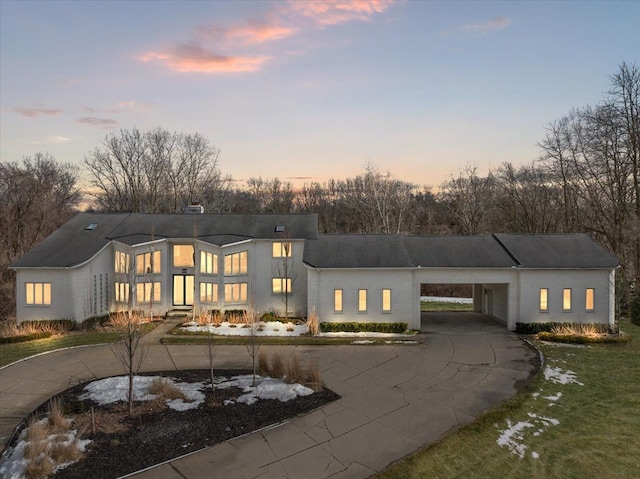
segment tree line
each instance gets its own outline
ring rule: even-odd
[[[539,157],[522,166],[506,162],[484,175],[469,164],[440,185],[439,191],[404,181],[367,163],[362,173],[351,178],[308,183],[300,188],[278,178],[252,178],[240,186],[218,169],[219,150],[200,134],[173,133],[159,127],[143,133],[135,128],[108,134],[102,144],[85,156],[84,169],[88,175],[94,200],[92,208],[102,212],[173,213],[197,202],[209,213],[317,213],[321,233],[434,234],[543,233],[586,232],[622,261],[618,277],[619,298],[624,306],[640,277],[640,71],[636,65],[622,64],[610,78],[610,88],[596,106],[577,107],[549,124],[539,144]],[[0,290],[1,317],[13,315],[13,275],[7,266],[66,221],[79,203],[79,168],[57,162],[48,154],[38,154],[19,163],[0,163],[0,219],[6,227],[2,232],[2,284]]]

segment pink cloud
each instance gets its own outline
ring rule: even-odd
[[[34,118],[42,116],[54,116],[63,112],[59,109],[42,109],[30,108],[18,107],[13,110],[21,115],[28,118]]]
[[[295,0],[289,2],[290,7],[293,12],[312,19],[322,25],[333,25],[353,20],[369,20],[374,14],[382,13],[392,6],[397,0],[336,0],[314,1],[299,1]]]
[[[447,31],[441,32],[441,36],[451,36],[461,32],[482,35],[494,32],[499,31],[507,27],[511,23],[511,19],[502,16],[491,19],[487,21],[469,24]]]
[[[119,124],[115,120],[103,118],[91,117],[84,117],[77,120],[78,123],[85,124],[96,127],[104,129],[111,129],[117,126]]]
[[[291,36],[297,32],[297,29],[277,24],[270,24],[263,21],[253,20],[249,20],[246,25],[226,28],[217,26],[201,27],[197,28],[197,33],[202,37],[206,39],[216,39],[225,43],[236,42],[248,44],[258,44],[281,39]]]
[[[181,45],[164,52],[150,52],[140,57],[143,62],[155,61],[159,61],[173,70],[182,73],[225,73],[248,72],[257,71],[271,57],[263,56],[233,56],[219,55],[197,45]]]

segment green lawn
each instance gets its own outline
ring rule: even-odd
[[[631,478],[640,477],[640,328],[627,320],[622,322],[622,329],[635,337],[630,343],[574,347],[555,345],[537,344],[546,359],[543,368],[552,368],[562,373],[573,370],[576,381],[582,383],[557,384],[540,373],[527,389],[505,404],[483,415],[473,423],[456,431],[437,443],[420,451],[381,472],[376,478],[466,478],[534,479]],[[533,426],[522,428],[522,438],[515,443],[525,446],[521,458],[496,442],[506,428],[508,420],[512,424],[527,422]]]
[[[473,311],[473,305],[469,304],[450,302],[421,301],[421,312],[434,311]]]
[[[99,332],[94,331],[88,332],[68,333],[45,339],[31,341],[23,343],[3,344],[0,345],[0,367],[28,357],[40,353],[68,347],[113,342],[119,339],[118,334],[113,332]]]

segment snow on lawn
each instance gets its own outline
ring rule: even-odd
[[[29,460],[25,458],[25,449],[31,445],[27,440],[28,428],[25,428],[21,433],[15,447],[9,447],[3,457],[0,466],[0,477],[4,479],[23,479],[27,477],[27,471]],[[55,443],[66,447],[75,441],[77,449],[81,452],[85,452],[87,446],[92,440],[76,440],[77,430],[72,430],[65,434],[53,434],[44,439],[49,445],[51,449]],[[56,465],[53,471],[57,471],[66,467],[76,461]],[[37,422],[40,423],[46,423],[47,419],[45,418]]]
[[[210,333],[217,335],[228,336],[251,336],[251,327],[245,327],[241,324],[234,324],[226,322],[222,322],[219,326],[207,325],[199,325],[193,322],[189,322],[182,325],[181,329],[189,332]],[[254,333],[257,336],[299,336],[308,332],[307,324],[297,325],[293,323],[283,323],[276,321],[258,323]]]
[[[434,302],[450,303],[465,304],[473,304],[473,298],[467,298],[445,297],[425,296],[421,296],[419,301]]]
[[[528,437],[537,437],[544,433],[547,428],[551,426],[556,426],[560,424],[559,420],[529,412],[526,420],[520,421],[514,424],[510,419],[506,420],[506,428],[503,430],[499,430],[500,435],[496,442],[501,447],[507,447],[510,452],[523,459],[528,448],[526,444]],[[546,366],[544,373],[544,378],[554,384],[565,385],[574,383],[583,386],[584,384],[578,381],[574,372]],[[539,392],[534,392],[532,396],[535,400],[540,397],[549,401],[547,407],[554,407],[561,399],[564,393],[560,392],[545,396],[541,396],[542,388]],[[540,454],[532,450],[531,455],[534,459],[540,459]]]

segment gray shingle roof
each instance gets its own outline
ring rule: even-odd
[[[317,237],[317,215],[227,215],[205,214],[190,215],[184,214],[119,214],[79,213],[42,242],[11,265],[15,268],[28,267],[73,267],[90,259],[112,240],[132,245],[151,241],[153,231],[153,238],[176,238],[187,239],[195,236],[203,241],[219,245],[224,245],[247,239],[280,239],[283,234],[274,232],[277,225],[285,225],[287,236],[293,239],[313,239]],[[84,230],[91,223],[98,224],[93,230]]]
[[[615,268],[620,262],[585,234],[553,235],[526,235],[456,236],[428,236],[414,237],[374,235],[370,236],[356,235],[320,235],[317,240],[305,242],[304,262],[317,268],[380,268],[403,267],[488,268],[598,268]]]

